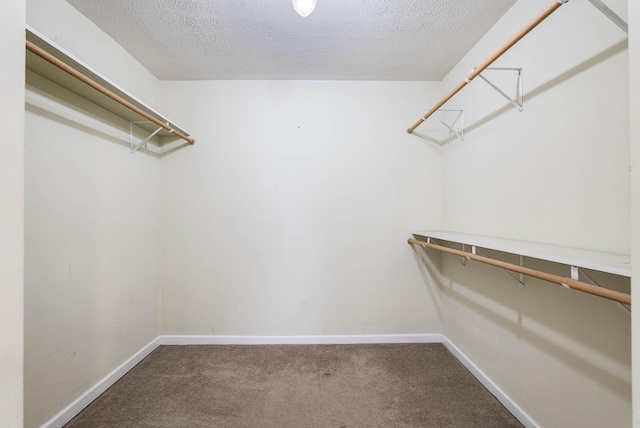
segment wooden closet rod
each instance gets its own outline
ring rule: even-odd
[[[583,282],[569,278],[565,278],[560,276],[543,272],[513,264],[500,261],[470,253],[442,246],[413,239],[409,239],[407,243],[434,249],[440,251],[477,261],[543,280],[568,288],[577,290],[628,305],[631,305],[631,294],[596,286]]]
[[[196,142],[194,139],[174,129],[169,126],[116,94],[88,77],[31,42],[26,40],[26,49],[32,52],[57,67],[103,94],[150,121],[162,128],[172,133],[192,145]]]
[[[570,0],[556,0],[542,13],[505,44],[483,63],[472,71],[472,73],[431,109],[411,127],[406,131],[410,134],[420,125],[476,77],[480,74],[501,56],[561,6]]]

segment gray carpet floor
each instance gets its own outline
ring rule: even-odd
[[[369,427],[521,427],[520,423],[441,344],[408,344],[404,345],[188,346],[162,346],[157,349],[64,427],[68,428],[135,427],[261,427],[311,427],[344,428]]]

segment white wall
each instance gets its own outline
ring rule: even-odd
[[[496,62],[495,67],[524,67],[525,110],[520,114],[479,78],[447,104],[446,108],[464,108],[467,127],[465,141],[453,140],[443,151],[443,227],[448,230],[630,254],[629,100],[628,55],[625,34],[587,2],[569,2]],[[471,263],[464,269],[449,258],[442,259],[443,333],[476,363],[541,426],[629,426],[631,419],[631,317],[611,302],[529,279],[522,291],[503,271]],[[518,2],[444,80],[444,90],[449,90],[549,4],[546,0]],[[605,285],[628,290],[628,280],[611,275],[593,273],[595,279]],[[528,266],[569,276],[568,267],[527,260]],[[485,74],[511,91],[515,86],[515,77],[494,71]],[[626,1],[606,2],[626,19]]]
[[[495,67],[523,67],[525,87],[525,110],[521,114],[479,78],[446,105],[451,108],[464,108],[467,125],[467,140],[451,142],[444,153],[444,193],[443,216],[445,229],[630,254],[628,86],[626,35],[586,1],[568,2],[495,63]],[[518,2],[443,81],[445,89],[450,89],[549,4],[546,0]],[[509,90],[515,87],[515,76],[494,71],[485,73]],[[618,0],[607,3],[626,18],[626,2]]]
[[[415,333],[439,333],[440,325],[433,290],[425,286],[407,241],[411,230],[439,227],[441,191],[440,153],[433,145],[406,134],[405,129],[440,92],[439,83],[235,81],[211,82],[162,82],[163,108],[171,116],[180,114],[197,141],[196,145],[163,159],[162,332],[168,334],[292,335]]]
[[[23,229],[24,197],[24,94],[23,90],[24,36],[25,4],[24,0],[10,0],[3,2],[0,18],[0,55],[3,59],[0,74],[0,115],[3,119],[3,134],[0,140],[0,214],[0,394],[0,413],[3,427],[12,428],[22,427],[23,391],[23,291],[24,278],[23,273],[24,259],[23,255],[24,241]]]
[[[128,149],[129,123],[39,76],[28,72],[26,93],[25,220],[25,427],[40,426],[134,354],[159,334],[160,190],[160,160],[142,153],[130,154]],[[149,104],[154,105],[157,80],[115,43],[62,0],[51,1],[29,0],[26,22]]]
[[[634,273],[632,280],[632,294],[640,295],[640,243],[640,83],[637,78],[630,79],[630,93],[631,109],[630,113],[631,143],[632,183],[632,269]],[[640,3],[636,1],[629,1],[629,23],[630,27],[629,38],[629,57],[630,63],[629,76],[640,76]],[[633,314],[633,406],[635,410],[633,416],[633,427],[640,428],[640,387],[640,313],[636,310]]]

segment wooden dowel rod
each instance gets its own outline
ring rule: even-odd
[[[26,49],[32,52],[57,67],[103,94],[150,121],[191,144],[195,143],[194,139],[172,128],[158,119],[152,116],[138,107],[111,91],[80,72],[62,61],[31,42],[26,40]]]
[[[621,292],[614,290],[600,287],[570,278],[566,278],[561,276],[539,271],[517,265],[454,249],[409,238],[408,243],[434,249],[440,251],[488,264],[539,279],[559,285],[608,299],[631,306],[631,294]]]
[[[411,134],[415,129],[440,108],[476,77],[480,74],[508,50],[513,46],[543,21],[568,0],[556,0],[543,12],[486,60],[478,67],[473,70],[470,75],[457,86],[447,95],[431,109],[411,127],[406,131]]]

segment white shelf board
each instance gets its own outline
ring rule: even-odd
[[[26,68],[69,90],[103,108],[131,122],[147,121],[146,119],[103,94],[94,89],[33,53],[26,50]],[[162,122],[168,122],[170,127],[186,135],[190,134],[175,123],[159,113],[72,55],[30,26],[26,26],[26,39],[93,80]],[[158,127],[155,123],[141,123],[136,125],[153,133]],[[177,137],[164,129],[157,134],[160,137]],[[159,139],[161,145],[163,139]]]
[[[629,255],[613,254],[574,248],[498,238],[444,231],[420,231],[412,232],[414,236],[459,243],[528,257],[609,273],[627,277],[631,277],[631,264]]]

